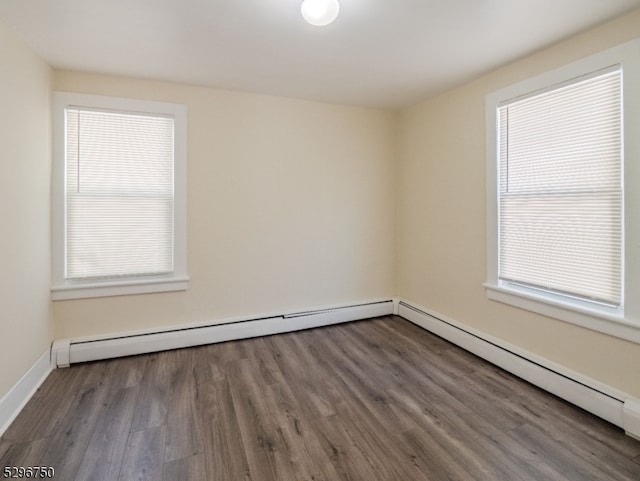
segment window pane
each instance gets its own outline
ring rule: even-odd
[[[620,196],[615,194],[585,195],[552,195],[506,198],[501,200],[500,235],[501,278],[606,302],[617,305],[620,301],[620,247],[622,234],[620,223]]]
[[[622,226],[621,75],[618,70],[508,104],[499,109],[500,129],[499,156],[500,170],[500,249],[499,275],[501,279],[617,305],[621,305]]]
[[[68,108],[66,115],[66,279],[113,277],[167,273],[173,270],[173,121],[170,117],[121,112]]]

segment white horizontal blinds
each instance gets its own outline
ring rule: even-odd
[[[621,71],[615,70],[501,106],[499,110],[499,197],[500,250],[499,275],[501,279],[619,306],[622,301],[622,158]]]
[[[174,120],[166,116],[77,108],[66,108],[66,279],[103,278],[159,274],[173,271],[173,208]]]

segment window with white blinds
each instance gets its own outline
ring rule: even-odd
[[[173,162],[174,122],[172,117],[144,114],[69,107],[66,111],[66,279],[108,278],[171,273],[173,269]]]
[[[580,79],[543,92],[508,102],[498,108],[499,216],[499,279],[619,307],[622,302],[622,255],[623,235],[621,70],[617,69]]]
[[[186,109],[182,105],[56,92],[54,99],[54,299],[111,295],[184,289],[186,279]]]

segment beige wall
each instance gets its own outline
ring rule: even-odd
[[[394,169],[397,114],[388,112],[181,85],[63,71],[55,73],[56,90],[186,103],[188,110],[188,270],[192,280],[186,292],[53,302],[56,339],[175,325],[299,309],[377,298],[394,295],[395,235],[395,214]]]
[[[31,52],[4,24],[0,23],[0,103],[2,110],[0,117],[0,328],[2,344],[0,366],[0,399],[47,350],[52,339],[52,332],[49,297],[50,277],[50,212],[49,208],[50,178],[50,114],[49,109],[51,73],[49,67]]]
[[[482,284],[486,279],[486,221],[485,96],[495,90],[639,36],[640,32],[640,10],[632,14],[493,72],[466,85],[402,111],[399,129],[398,198],[399,225],[398,256],[398,290],[400,296],[593,378],[640,398],[640,345],[635,344],[488,300]]]

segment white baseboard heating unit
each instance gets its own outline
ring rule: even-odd
[[[312,310],[253,318],[228,320],[212,323],[178,327],[170,329],[118,334],[88,338],[56,340],[52,346],[52,361],[56,367],[68,367],[70,364],[195,346],[288,332],[376,317],[393,314],[394,306],[393,299],[383,300]]]
[[[398,305],[398,315],[425,329],[529,382],[622,428],[632,437],[640,440],[640,401],[628,394],[573,371],[473,329],[445,316],[401,299]]]

